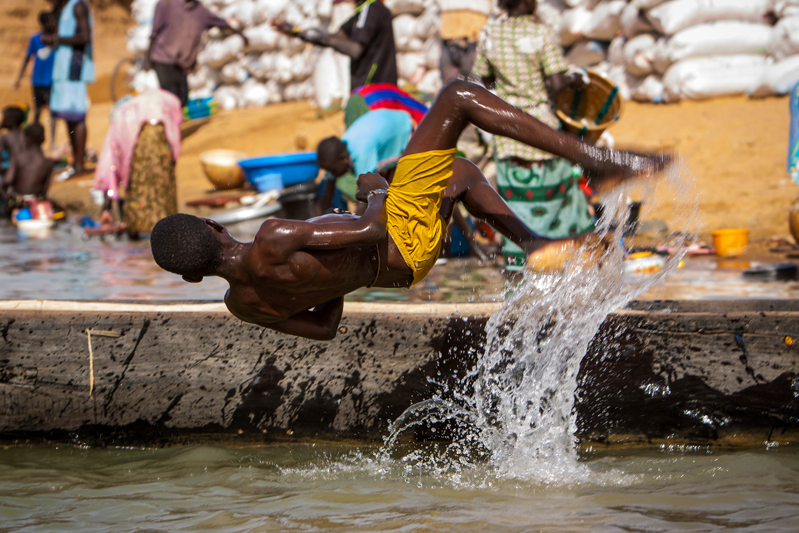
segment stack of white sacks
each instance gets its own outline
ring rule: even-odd
[[[799,79],[799,0],[563,0],[541,0],[540,16],[556,29],[557,38],[567,51],[567,59],[579,66],[589,66],[605,74],[617,84],[623,97],[642,101],[669,102],[745,93],[758,97],[786,93]]]
[[[618,84],[622,98],[642,101],[669,102],[744,93],[759,97],[786,93],[799,79],[799,0],[539,0],[539,18],[552,29],[570,64],[596,69]],[[322,26],[334,31],[355,12],[352,2],[333,4],[333,0],[202,0],[204,4],[224,18],[235,18],[245,29],[249,47],[236,35],[223,38],[215,31],[208,33],[195,70],[188,78],[192,97],[216,96],[217,105],[224,109],[261,106],[282,101],[313,99],[322,109],[349,95],[349,59],[329,49],[320,49],[276,33],[270,26],[273,19],[282,19],[301,29]],[[441,46],[438,34],[440,5],[451,0],[383,0],[394,15],[394,28],[400,84],[410,83],[423,92],[435,94],[442,85],[438,68]],[[153,12],[157,0],[134,0],[132,12],[137,24],[129,33],[128,50],[141,55],[147,50]],[[490,16],[500,15],[496,5]],[[466,7],[469,0],[457,0]]]

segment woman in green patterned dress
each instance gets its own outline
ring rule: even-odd
[[[554,41],[550,30],[535,17],[536,0],[500,0],[499,4],[508,14],[507,18],[489,22],[481,31],[473,73],[481,77],[487,86],[493,85],[498,96],[555,129],[561,129],[551,104],[551,96],[566,86],[583,87],[582,77],[577,73],[567,74],[568,66],[559,47]],[[496,137],[494,141],[494,155],[497,168],[497,183],[500,193],[517,215],[537,234],[550,238],[565,238],[577,236],[594,228],[594,219],[589,210],[588,199],[580,187],[581,170],[566,160],[508,138]],[[503,238],[503,252],[508,270],[521,270],[526,257],[522,249]]]

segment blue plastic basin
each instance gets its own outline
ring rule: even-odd
[[[319,171],[315,152],[302,152],[298,153],[276,155],[245,159],[238,162],[244,173],[247,180],[261,192],[294,185],[315,179]]]

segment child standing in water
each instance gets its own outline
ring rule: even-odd
[[[31,77],[31,83],[33,90],[34,112],[34,123],[40,123],[42,109],[49,106],[52,83],[54,52],[52,48],[44,43],[42,39],[43,35],[54,35],[56,31],[56,17],[50,12],[44,11],[39,13],[39,21],[43,32],[38,32],[31,36],[23,63],[17,79],[14,85],[15,90],[19,90],[21,80],[27,68],[29,61],[33,56],[34,62]],[[55,120],[51,118],[50,123],[50,143],[52,148],[54,140]]]

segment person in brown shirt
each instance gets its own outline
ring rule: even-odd
[[[226,20],[212,13],[197,0],[160,0],[156,6],[147,58],[149,63],[148,68],[152,67],[156,72],[161,88],[176,95],[181,101],[181,105],[185,106],[188,100],[188,85],[187,76],[195,67],[203,32],[212,28],[228,29],[242,36],[247,45],[247,40],[239,30],[232,28]]]

